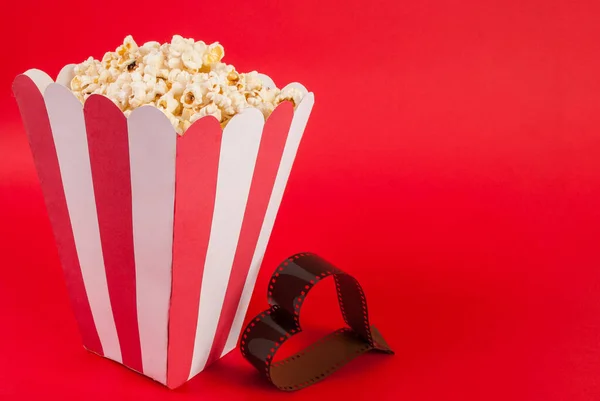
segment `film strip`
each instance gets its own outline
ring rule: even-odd
[[[366,300],[363,290],[357,280],[315,254],[307,253],[300,253],[290,257],[280,264],[270,279],[268,291],[269,309],[262,312],[250,321],[242,333],[240,347],[242,355],[275,386],[281,390],[292,391],[306,387],[322,380],[345,364],[364,353],[372,350],[394,354],[376,328],[370,325]],[[302,330],[300,323],[301,306],[313,286],[332,275],[335,283],[339,305],[343,318],[348,327],[342,328],[322,338],[298,353],[280,361],[273,362],[274,356],[283,343]]]

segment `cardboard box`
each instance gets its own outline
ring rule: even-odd
[[[92,352],[105,356],[172,388],[183,384],[211,363],[235,348],[258,272],[297,150],[314,102],[314,95],[310,92],[294,110],[290,102],[281,103],[266,121],[260,111],[251,108],[233,117],[223,131],[216,119],[210,116],[199,119],[180,138],[161,111],[150,105],[135,109],[128,118],[106,97],[94,94],[82,105],[67,87],[72,75],[73,64],[62,69],[56,83],[42,71],[30,70],[15,79],[13,88],[27,133],[55,237],[71,301],[85,347]]]

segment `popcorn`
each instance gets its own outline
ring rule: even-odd
[[[164,65],[165,59],[165,57],[163,53],[157,50],[152,50],[151,52],[144,56],[143,57],[144,62],[147,66],[152,68],[156,70],[157,71],[161,69]]]
[[[221,109],[225,110],[229,110],[231,107],[232,102],[231,101],[226,95],[214,92],[209,92],[206,96],[206,98],[214,104]],[[232,114],[235,112],[231,111],[226,111],[227,114]]]
[[[203,95],[200,85],[196,83],[197,84],[191,84],[187,86],[182,95],[180,101],[184,108],[193,108],[198,107],[202,105],[202,101]]]
[[[79,75],[75,75],[72,80],[70,84],[71,88],[72,91],[76,92],[80,92],[82,89],[81,78]]]
[[[182,62],[185,68],[191,70],[198,71],[202,67],[203,63],[203,55],[197,52],[192,48],[182,54]]]
[[[275,99],[275,103],[278,104],[284,101],[291,101],[295,108],[299,104],[303,97],[304,97],[305,93],[299,89],[295,87],[289,87],[283,89],[279,95]]]
[[[160,97],[160,98],[156,104],[156,106],[164,111],[168,112],[172,114],[173,113],[178,109],[180,105],[179,101],[174,98],[172,93],[169,92]]]
[[[268,88],[264,87],[260,90],[259,95],[261,99],[265,102],[270,103],[275,103],[275,99],[276,99],[280,92],[280,90],[276,88],[270,89],[272,88]]]
[[[129,105],[133,108],[138,107],[146,103],[146,97],[147,87],[145,83],[140,81],[134,81],[131,85],[132,93],[129,98]]]
[[[221,121],[222,117],[222,115],[220,109],[214,103],[210,103],[205,107],[203,108],[196,114],[190,119],[190,122],[193,122],[200,118],[209,115],[211,115],[218,119],[217,120]]]
[[[196,113],[193,108],[184,108],[182,112],[182,116],[181,117],[184,122],[191,120],[192,116]]]
[[[157,53],[158,54],[162,54],[162,52],[160,52],[160,46],[161,46],[159,42],[152,41],[148,42],[147,42],[142,46],[139,49],[141,55],[144,56],[153,52]]]
[[[70,84],[71,90],[82,103],[93,94],[103,95],[111,99],[128,117],[134,109],[143,105],[153,105],[165,114],[177,132],[181,134],[195,121],[205,116],[213,116],[224,126],[235,115],[250,107],[260,110],[266,119],[282,101],[291,101],[296,107],[306,93],[301,89],[290,87],[280,90],[276,88],[265,88],[257,72],[240,73],[231,65],[223,63],[224,49],[218,42],[210,44],[174,35],[170,43],[147,42],[140,46],[129,35],[114,52],[107,52],[100,61],[90,58],[75,66],[74,71],[75,75]]]
[[[168,90],[166,81],[162,79],[157,79],[156,83],[154,86],[154,91],[155,95],[160,96],[164,95],[167,91]]]
[[[260,90],[262,89],[262,82],[259,77],[257,72],[255,71],[245,74],[245,78],[246,88],[247,91]]]
[[[212,43],[204,53],[202,57],[204,65],[212,65],[218,62],[223,58],[224,54],[224,50],[222,46],[218,43]]]
[[[232,113],[229,114],[235,114],[239,113],[244,109],[248,107],[249,107],[249,105],[246,100],[245,96],[241,93],[237,91],[229,91],[228,96],[231,101]]]

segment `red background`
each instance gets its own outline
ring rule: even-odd
[[[434,1],[400,2],[392,0],[207,2],[36,2],[22,0],[3,6],[0,28],[3,41],[0,80],[0,391],[0,399],[172,400],[332,398],[426,400],[596,400],[600,398],[600,291],[598,239],[600,232],[600,7],[598,1],[525,0]],[[173,33],[224,43],[227,61],[242,70],[258,69],[271,75],[280,85],[297,79],[316,94],[316,104],[284,198],[250,308],[252,315],[265,307],[266,280],[279,261],[298,251],[314,251],[355,275],[365,288],[373,320],[398,354],[393,357],[372,354],[358,359],[323,383],[288,395],[269,388],[236,350],[175,392],[82,350],[68,300],[41,193],[10,85],[15,75],[35,66],[55,76],[62,65],[114,49],[129,32],[141,43],[147,40],[167,41]],[[318,302],[335,300],[326,285],[306,305],[304,326],[312,328],[295,346],[342,324],[334,303],[321,307]]]

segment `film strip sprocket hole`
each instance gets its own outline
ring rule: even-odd
[[[372,350],[393,354],[393,352],[375,327],[370,325],[366,300],[363,290],[356,279],[314,254],[308,253],[300,253],[290,257],[280,264],[271,277],[268,288],[268,301],[270,308],[262,312],[249,322],[242,334],[240,342],[240,349],[243,356],[276,387],[285,391],[292,391],[300,389],[320,381],[359,355]],[[321,281],[332,275],[335,283],[339,305],[343,318],[348,327],[342,328],[322,338],[298,353],[278,362],[273,362],[274,356],[283,343],[302,330],[300,323],[301,308],[306,297],[312,288]]]

